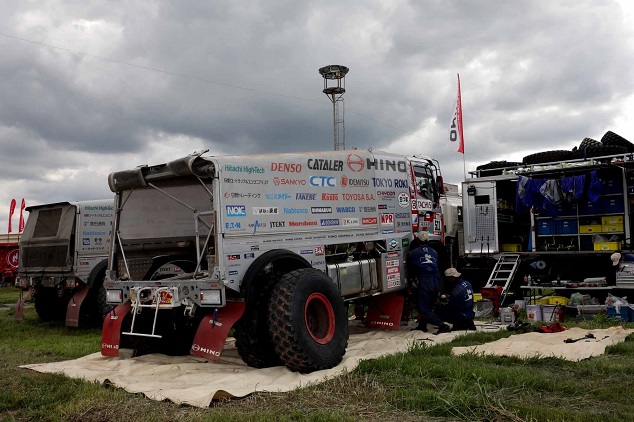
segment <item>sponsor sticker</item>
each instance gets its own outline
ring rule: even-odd
[[[318,246],[314,248],[314,251],[315,255],[324,255],[325,253],[325,248],[322,246]]]
[[[387,260],[386,263],[386,267],[400,266],[399,265],[399,260],[397,259],[393,260]]]
[[[232,255],[227,255],[227,259],[230,261],[235,260],[240,260],[240,254],[230,254]]]
[[[398,202],[400,207],[406,208],[409,206],[410,200],[409,196],[407,193],[401,192],[398,197]]]
[[[342,218],[342,225],[345,226],[359,226],[359,219],[357,218]]]
[[[393,214],[381,214],[381,224],[382,226],[393,225],[394,223],[394,218]]]
[[[321,219],[320,221],[320,225],[323,226],[336,226],[340,225],[340,223],[339,219]]]
[[[378,222],[378,218],[374,217],[370,218],[362,218],[362,224],[365,225],[376,225]]]
[[[332,207],[311,207],[311,213],[314,214],[323,214],[332,213]]]
[[[252,207],[252,211],[253,215],[275,215],[279,214],[279,208],[277,207]]]
[[[227,205],[226,208],[226,215],[229,217],[242,217],[246,216],[246,206],[242,205]]]

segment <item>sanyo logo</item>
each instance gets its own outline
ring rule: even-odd
[[[227,205],[226,208],[226,215],[229,216],[246,216],[246,207],[243,205]]]

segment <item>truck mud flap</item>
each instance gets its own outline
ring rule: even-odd
[[[244,302],[227,302],[226,306],[217,310],[212,314],[206,315],[199,324],[195,337],[190,350],[190,354],[217,362],[219,361],[228,333],[237,320],[240,319],[244,312],[246,307]]]
[[[394,292],[373,297],[369,307],[368,313],[365,320],[365,326],[369,328],[388,330],[399,330],[404,303],[404,296],[398,292]]]
[[[67,305],[66,318],[65,325],[71,327],[79,327],[79,317],[81,305],[86,297],[90,289],[87,285],[75,292],[75,293],[70,300]]]
[[[31,296],[33,292],[34,288],[31,286],[26,293],[22,292],[21,291],[20,298],[16,304],[15,313],[15,321],[22,321],[23,319],[24,305],[25,301],[29,299]]]
[[[101,354],[104,356],[115,357],[119,357],[119,348],[120,344],[121,328],[124,318],[130,311],[132,307],[130,301],[126,302],[126,303],[119,305],[114,309],[105,317],[102,332],[102,337]]]

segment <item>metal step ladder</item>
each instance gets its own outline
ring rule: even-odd
[[[485,287],[489,288],[494,287],[503,286],[500,303],[501,304],[507,296],[509,288],[519,265],[520,258],[520,254],[508,254],[502,253],[499,258],[493,269]]]

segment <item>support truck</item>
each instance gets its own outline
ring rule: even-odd
[[[213,156],[197,153],[163,164],[147,166],[111,173],[107,182],[116,196],[116,209],[106,281],[107,303],[117,307],[105,317],[102,334],[102,355],[118,356],[120,347],[132,347],[137,354],[152,351],[176,354],[188,353],[217,362],[231,328],[241,357],[251,367],[265,367],[283,364],[295,371],[306,372],[333,367],[343,359],[348,339],[348,303],[367,307],[366,326],[394,330],[399,328],[407,284],[405,261],[413,232],[428,230],[441,245],[444,228],[439,200],[443,185],[439,167],[434,160],[376,151],[352,150],[271,155]]]
[[[17,302],[15,318],[20,321],[23,317],[23,307],[25,300],[32,295],[36,312],[42,321],[65,320],[66,326],[101,326],[106,309],[104,279],[106,269],[114,212],[112,199],[87,201],[54,203],[27,207],[29,214],[20,243],[17,286],[29,291]]]

